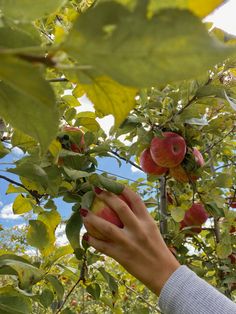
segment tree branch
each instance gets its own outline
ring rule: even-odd
[[[35,199],[38,205],[39,203],[40,205],[40,201],[39,199],[35,194],[34,192],[28,189],[22,184],[15,181],[5,176],[1,175],[0,174],[0,179],[2,179],[9,182],[10,183],[15,184],[15,185],[23,188],[32,195]]]

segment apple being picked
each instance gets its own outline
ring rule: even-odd
[[[96,196],[95,197],[91,206],[90,209],[95,215],[104,219],[115,225],[120,228],[124,227],[122,222],[114,210],[113,210],[105,203]],[[90,235],[94,236],[94,237],[99,239],[103,239],[102,235],[95,229],[90,226],[86,226]],[[118,195],[117,196],[122,200],[129,206],[128,202],[122,194]]]
[[[159,176],[167,172],[168,170],[168,168],[159,166],[154,162],[151,156],[150,149],[148,148],[141,153],[140,159],[140,163],[142,170],[146,173]]]
[[[205,223],[209,216],[204,207],[203,204],[199,203],[193,203],[191,207],[186,211],[184,218],[181,222],[180,225],[180,229],[182,229],[186,227],[194,226],[198,226],[190,229],[192,231],[196,233],[200,233],[201,231],[201,226],[204,222]]]
[[[156,164],[162,167],[166,167],[170,168],[175,167],[180,164],[183,160],[185,156],[186,152],[186,144],[184,138],[178,134],[173,132],[165,132],[163,133],[162,134],[162,138],[157,136],[152,139],[151,144],[150,150],[152,158]]]

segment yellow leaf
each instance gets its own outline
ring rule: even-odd
[[[197,0],[199,1],[193,0],[189,0],[188,3],[188,8],[192,11],[198,16],[203,18],[204,17],[208,15],[215,9],[224,2],[226,1],[222,0],[207,0],[209,1],[203,0]]]
[[[51,143],[49,147],[49,151],[52,155],[54,157],[58,157],[59,154],[62,148],[61,144],[58,140],[54,139]]]
[[[20,195],[17,196],[13,204],[13,210],[14,214],[22,214],[30,211],[31,210],[33,205],[34,205],[35,201],[31,199],[29,199],[25,197],[20,194]]]
[[[101,117],[111,114],[115,117],[115,127],[118,127],[122,123],[129,113],[135,106],[135,97],[137,93],[137,89],[129,87],[124,86],[120,84],[108,77],[104,76],[101,76],[94,79],[92,84],[83,84],[83,87],[88,97],[94,105],[97,115]]]

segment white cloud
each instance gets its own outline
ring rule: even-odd
[[[132,165],[131,167],[131,171],[134,173],[141,172],[143,171],[139,169]]]
[[[0,207],[4,206],[3,205],[3,204],[0,200]]]
[[[1,209],[0,214],[0,218],[5,219],[15,220],[21,218],[20,215],[15,215],[13,212],[13,211],[12,207],[13,203],[11,203],[6,205]]]
[[[56,238],[56,242],[54,243],[58,246],[61,246],[69,244],[69,242],[66,236],[65,229],[66,225],[64,224],[60,224],[57,228],[55,234]]]
[[[236,7],[236,1],[234,0],[230,0],[223,5],[218,9],[216,10],[205,19],[205,21],[212,22],[213,22],[215,26],[224,30],[229,33],[236,35],[236,21],[235,17]]]

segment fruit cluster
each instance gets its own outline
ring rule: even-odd
[[[204,160],[202,154],[195,148],[191,148],[187,147],[185,140],[182,136],[176,133],[172,132],[163,132],[161,137],[156,136],[152,139],[150,147],[145,149],[141,154],[140,159],[140,163],[142,170],[148,174],[156,175],[159,176],[169,172],[170,176],[181,182],[188,182],[195,181],[198,177],[197,170],[204,165]]]

